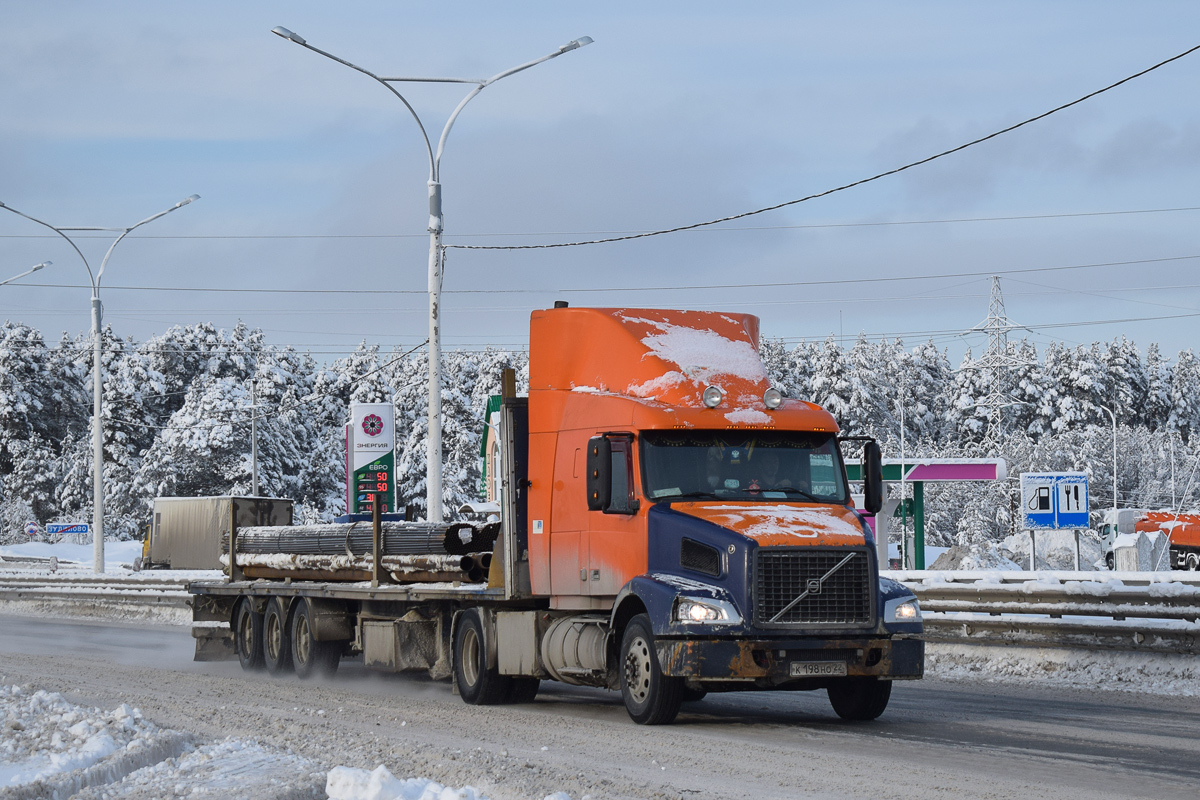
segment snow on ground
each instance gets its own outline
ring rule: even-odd
[[[1200,696],[1200,665],[1194,655],[1097,650],[1051,647],[991,646],[926,643],[926,675],[942,679],[1044,686],[1048,684],[1090,690],[1120,691],[1175,696]]]
[[[23,558],[48,559],[53,556],[60,562],[73,562],[90,569],[94,563],[93,558],[93,547],[92,543],[80,544],[65,542],[52,543],[44,542],[32,542],[18,545],[9,545],[0,547],[0,558]],[[105,572],[117,570],[129,572],[120,565],[131,565],[142,553],[143,543],[138,541],[111,541],[106,539],[104,549]]]
[[[371,771],[345,766],[328,767],[289,752],[272,749],[257,742],[231,739],[215,743],[197,744],[190,733],[161,729],[143,717],[139,710],[123,703],[111,711],[74,705],[58,693],[8,685],[0,686],[0,794],[6,800],[66,797],[88,800],[156,800],[171,797],[251,798],[255,800],[291,800],[329,798],[333,800],[488,800],[478,789],[470,786],[455,789],[424,778],[398,779],[383,765]],[[556,792],[545,800],[571,800],[565,792]]]

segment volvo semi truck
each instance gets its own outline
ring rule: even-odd
[[[473,705],[530,702],[544,679],[619,691],[632,720],[646,725],[672,722],[683,704],[717,691],[825,690],[837,715],[849,720],[872,720],[885,710],[894,681],[922,678],[924,659],[920,608],[912,591],[880,575],[872,532],[862,514],[877,511],[883,498],[879,447],[868,438],[841,435],[835,418],[813,402],[783,396],[771,383],[758,352],[759,319],[747,314],[640,309],[571,308],[562,303],[531,314],[528,396],[517,396],[510,374],[489,418],[484,453],[501,512],[486,581],[406,579],[390,537],[409,523],[375,524],[370,554],[354,549],[346,531],[346,553],[320,562],[250,554],[243,542],[262,541],[269,528],[235,529],[226,548],[226,579],[191,583],[201,659],[220,652],[226,640],[245,668],[291,669],[301,676],[333,672],[343,658],[361,657],[367,666],[387,670],[422,670],[453,681],[463,700]],[[856,506],[842,453],[863,457],[863,493]]]

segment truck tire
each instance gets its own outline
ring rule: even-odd
[[[263,661],[268,673],[277,674],[292,670],[292,655],[286,606],[283,598],[275,597],[270,600],[263,618]]]
[[[493,705],[511,701],[513,686],[512,678],[500,675],[495,668],[489,669],[486,664],[486,651],[482,620],[477,612],[468,610],[460,616],[455,629],[453,644],[454,674],[460,696],[467,703],[473,705]]]
[[[516,704],[525,704],[534,702],[540,687],[540,679],[533,677],[518,677],[514,676],[509,678],[510,684],[510,689],[505,702]]]
[[[1108,570],[1111,571],[1115,570],[1115,558],[1114,553],[1110,552],[1105,555],[1105,562]]]
[[[707,690],[701,689],[695,689],[684,686],[681,690],[681,702],[698,702],[704,699],[708,694]]]
[[[1187,569],[1191,571],[1196,571],[1200,570],[1200,556],[1196,553],[1188,553],[1186,561]]]
[[[234,642],[239,661],[243,669],[249,671],[257,670],[263,668],[263,616],[254,611],[250,599],[243,599],[239,602],[234,618]]]
[[[292,617],[292,623],[290,627],[291,656],[295,673],[300,679],[307,679],[317,675],[324,677],[331,677],[337,672],[343,643],[336,641],[316,641],[313,637],[313,625],[311,621],[311,613],[307,602],[302,600],[298,602]]]
[[[668,724],[674,720],[679,711],[683,696],[683,679],[663,675],[658,661],[649,617],[645,614],[638,614],[629,621],[622,638],[619,667],[622,698],[630,716],[636,723],[649,725]]]
[[[843,679],[828,687],[827,692],[834,711],[843,719],[855,721],[866,721],[873,720],[880,716],[886,708],[890,697],[892,682],[871,677],[856,677]]]

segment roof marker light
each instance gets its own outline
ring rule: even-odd
[[[704,405],[709,408],[714,408],[718,406],[724,398],[724,392],[718,387],[714,385],[710,385],[703,390],[702,399]]]
[[[771,387],[764,392],[763,399],[765,406],[769,409],[776,409],[781,405],[783,397],[778,389]]]

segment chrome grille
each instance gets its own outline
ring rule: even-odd
[[[810,625],[825,626],[871,626],[874,621],[874,582],[868,553],[860,550],[832,549],[787,549],[765,548],[757,551],[755,577],[754,616],[755,624],[761,627]]]

